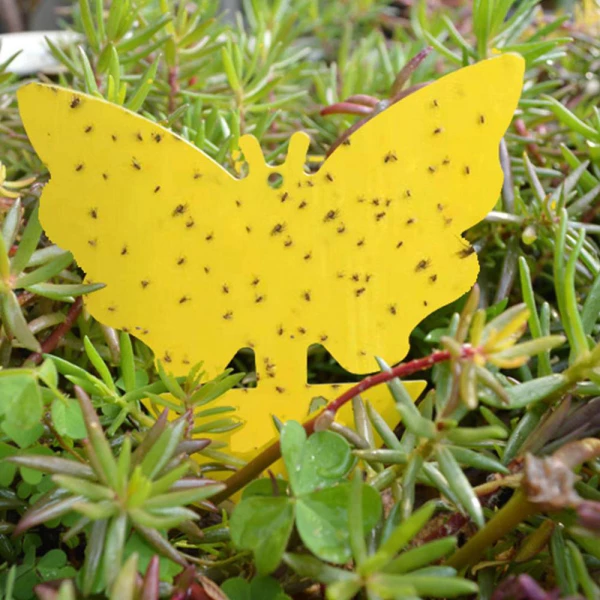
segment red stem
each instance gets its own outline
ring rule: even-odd
[[[336,413],[340,408],[354,397],[375,386],[386,382],[398,377],[404,377],[419,371],[430,368],[438,363],[450,360],[452,356],[448,350],[434,352],[429,356],[398,365],[388,371],[384,371],[367,377],[344,393],[335,400],[328,404],[324,410],[306,422],[302,425],[309,436],[313,432],[315,424],[324,412]],[[250,462],[225,481],[225,489],[210,500],[217,504],[241,489],[282,456],[279,439],[268,446]],[[463,351],[463,359],[475,354],[475,350],[467,346]]]
[[[356,94],[346,98],[345,102],[350,102],[356,104],[367,106],[374,107],[381,101],[377,98],[369,95],[363,94]]]
[[[82,311],[83,303],[82,297],[80,295],[71,306],[67,314],[64,322],[57,326],[41,345],[41,353],[32,353],[28,358],[26,362],[35,364],[39,364],[43,358],[43,354],[51,352],[54,350],[72,327]]]
[[[176,66],[174,66],[169,68],[168,75],[168,84],[170,89],[169,96],[168,109],[169,113],[173,113],[177,107],[176,102],[176,97],[180,90],[178,79],[178,70]]]
[[[367,115],[371,113],[373,108],[360,104],[345,101],[333,104],[326,107],[319,112],[323,116],[335,114]]]
[[[543,166],[545,163],[545,158],[541,155],[539,147],[536,143],[530,142],[525,144],[528,151],[533,157],[537,164]],[[523,137],[529,137],[530,133],[525,123],[522,119],[516,119],[514,122],[514,126],[518,134]]]

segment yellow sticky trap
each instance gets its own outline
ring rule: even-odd
[[[478,274],[477,258],[460,233],[483,218],[496,202],[502,181],[497,146],[511,119],[520,94],[524,65],[521,57],[509,53],[456,71],[393,105],[359,129],[327,159],[316,175],[303,171],[309,140],[304,133],[293,134],[286,161],[275,168],[266,164],[257,141],[248,135],[239,140],[250,174],[239,181],[195,147],[160,126],[105,101],[52,86],[29,84],[19,91],[20,110],[31,141],[52,174],[41,201],[40,218],[51,240],[73,253],[91,281],[107,283],[105,288],[87,298],[87,308],[99,322],[127,331],[145,341],[170,371],[181,375],[201,359],[210,375],[218,374],[240,347],[254,348],[259,382],[256,390],[229,392],[219,404],[236,406],[247,425],[228,435],[231,451],[247,459],[274,436],[272,418],[305,420],[310,399],[320,395],[330,399],[347,389],[306,385],[307,346],[321,342],[346,369],[357,374],[372,371],[376,354],[392,364],[407,355],[409,333],[424,317],[468,291]],[[393,425],[399,420],[388,391],[382,388],[365,394]],[[418,381],[409,388],[413,396],[423,388]],[[341,421],[351,419],[347,408]]]

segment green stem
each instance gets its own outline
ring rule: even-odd
[[[466,544],[450,557],[446,564],[460,571],[461,570],[474,564],[481,559],[485,552],[499,540],[509,533],[523,521],[537,512],[537,507],[528,501],[520,490],[515,492],[511,498],[482,529],[477,532]]]

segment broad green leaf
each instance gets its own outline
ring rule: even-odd
[[[348,528],[349,510],[351,483],[343,483],[333,487],[324,488],[305,495],[297,499],[296,514],[296,525],[301,538],[309,550],[324,561],[340,564],[347,562],[352,557]],[[365,535],[375,526],[381,515],[381,502],[379,494],[375,489],[367,485],[363,485],[363,500],[362,504],[363,520],[362,527]]]
[[[229,600],[290,600],[289,596],[285,594],[278,580],[268,577],[256,577],[250,582],[247,581],[240,577],[231,578],[225,581],[221,586],[222,591],[226,593]]]
[[[294,507],[290,498],[282,497],[269,498],[256,496],[241,501],[235,509],[230,522],[232,542],[239,548],[254,551],[257,572],[261,575],[266,575],[274,571],[279,564],[288,542],[294,522]]]
[[[312,434],[305,443],[302,449],[300,466],[295,486],[292,482],[292,488],[296,496],[302,495],[318,489],[334,485],[341,481],[350,471],[356,461],[349,444],[343,437],[330,431],[320,431]]]
[[[27,382],[22,386],[20,395],[13,399],[9,411],[5,413],[5,422],[18,427],[24,430],[29,430],[39,423],[43,415],[43,406],[41,394],[38,384],[35,378],[29,377]]]
[[[283,496],[287,495],[288,489],[288,483],[280,478],[276,478],[274,482],[271,478],[261,478],[253,481],[245,487],[242,493],[242,499],[249,498],[255,496],[270,496],[279,495]]]
[[[304,428],[297,421],[289,421],[284,424],[281,433],[281,451],[290,482],[291,487],[294,493],[300,493],[301,484],[300,483],[303,448],[307,438]]]
[[[41,437],[44,432],[44,427],[39,423],[38,423],[29,429],[24,429],[17,424],[5,420],[1,423],[0,427],[5,434],[21,448],[26,448],[32,445]]]
[[[53,401],[51,409],[52,422],[57,431],[61,436],[65,436],[72,439],[83,439],[87,436],[85,425],[79,404],[75,399],[69,398],[62,400],[57,398]]]

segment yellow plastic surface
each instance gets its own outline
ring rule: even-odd
[[[502,181],[497,148],[514,112],[520,94],[524,65],[521,57],[509,53],[457,71],[407,97],[368,122],[330,156],[316,174],[305,174],[304,167],[309,140],[304,133],[293,134],[286,162],[276,168],[266,165],[257,140],[246,135],[239,142],[249,168],[249,176],[238,181],[199,150],[160,126],[105,101],[52,86],[29,84],[19,91],[20,109],[30,140],[52,174],[41,201],[40,218],[51,240],[72,252],[90,280],[107,286],[85,299],[90,313],[104,324],[127,331],[145,341],[172,372],[183,374],[201,359],[211,376],[220,372],[240,347],[255,349],[259,383],[257,389],[227,393],[221,404],[238,405],[241,418],[251,423],[230,435],[231,451],[247,458],[275,435],[271,417],[304,420],[312,396],[336,397],[346,387],[306,386],[307,347],[321,342],[346,369],[359,374],[376,370],[376,354],[392,365],[407,354],[409,332],[427,315],[471,289],[478,272],[477,258],[460,233],[483,218],[496,202]],[[393,425],[399,419],[386,388],[365,393]],[[282,186],[274,189],[267,180],[274,172],[284,177]],[[415,396],[423,386],[417,381],[410,389]]]

